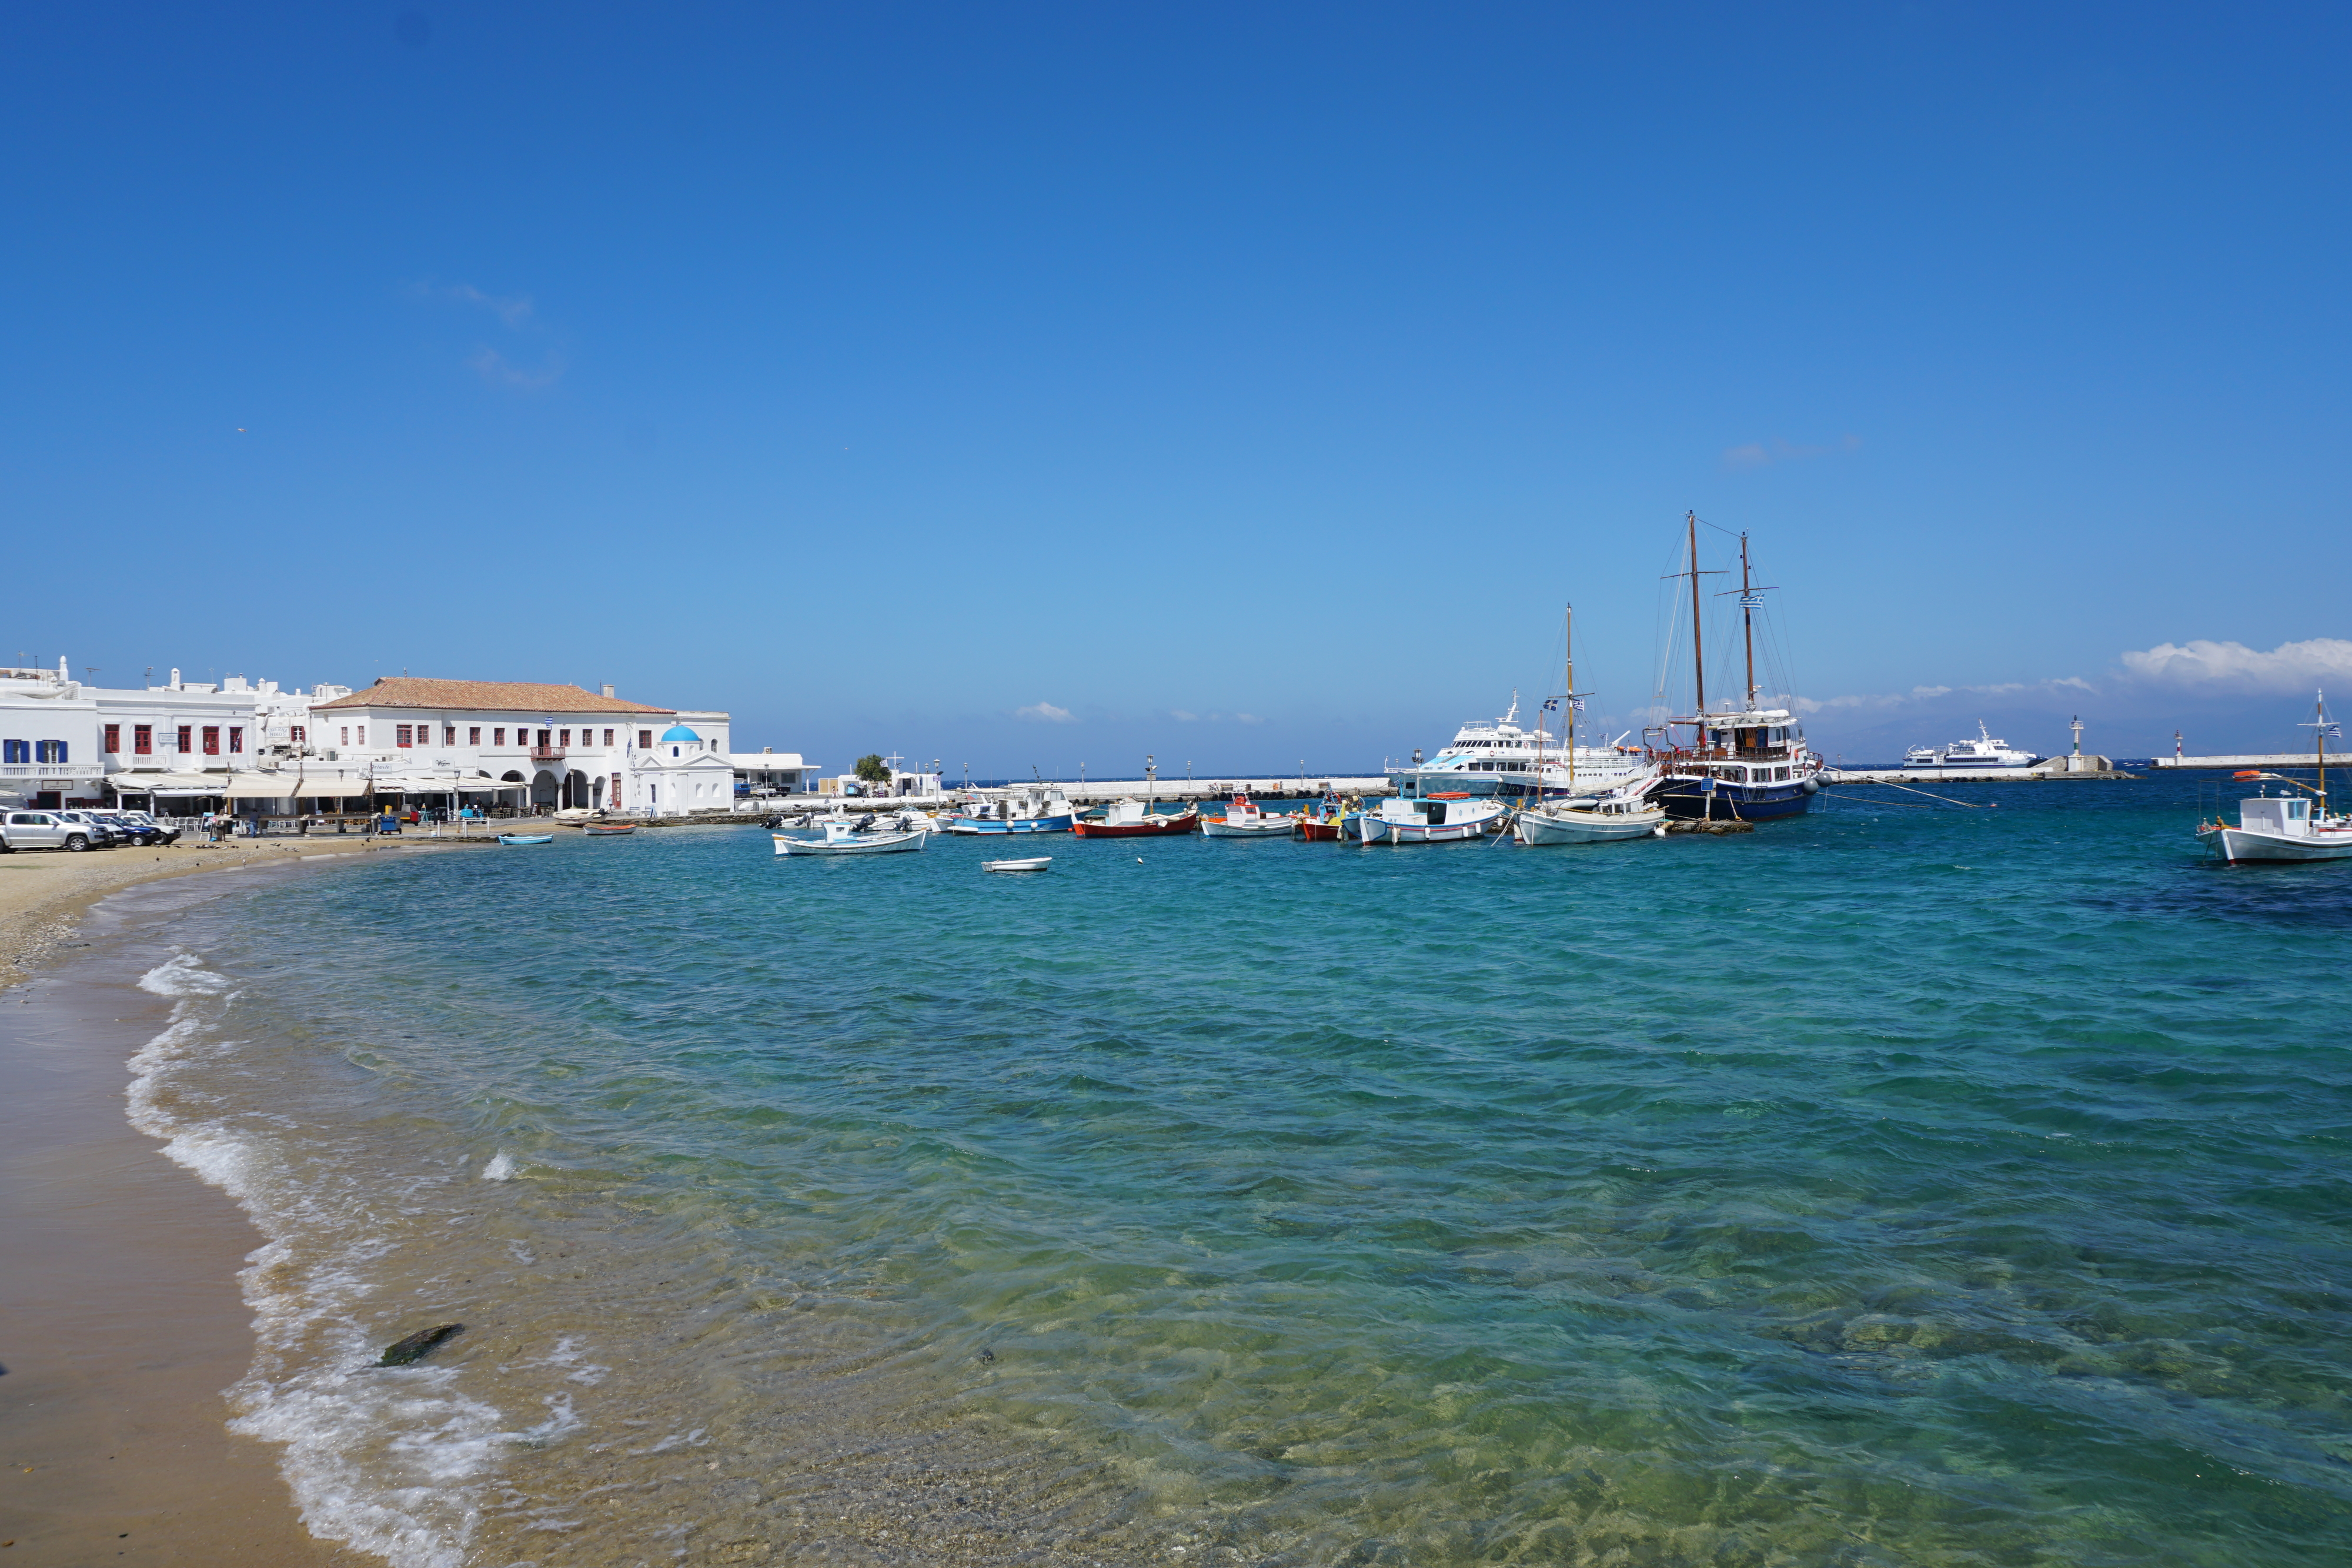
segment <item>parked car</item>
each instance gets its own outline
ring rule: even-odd
[[[96,819],[122,839],[140,845],[148,845],[160,841],[161,830],[151,824],[139,822],[125,813],[115,811],[92,813]]]
[[[79,852],[94,848],[95,841],[89,828],[65,821],[65,813],[44,810],[11,810],[0,816],[0,849],[10,851],[41,849],[59,849]]]
[[[63,821],[79,828],[88,833],[93,847],[110,848],[127,841],[127,835],[106,823],[97,812],[76,809],[52,812]]]
[[[136,825],[150,835],[145,841],[152,843],[170,844],[181,837],[181,831],[157,821],[152,813],[144,810],[121,810],[111,814]]]

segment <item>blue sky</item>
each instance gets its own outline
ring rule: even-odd
[[[390,672],[614,684],[642,700],[734,710],[740,739],[841,764],[877,747],[979,773],[1132,772],[1145,751],[1207,771],[1377,765],[1551,682],[1566,600],[1596,714],[1636,723],[1656,688],[1658,600],[1685,509],[1754,541],[1816,743],[1857,758],[1974,728],[2054,750],[2076,711],[2106,752],[2285,744],[2315,682],[2352,683],[2344,613],[2348,13],[2329,6],[1512,5],[620,7],[569,5],[17,7],[0,16],[1,253],[0,481],[13,538],[73,547],[12,595],[0,646],[134,679],[148,665],[357,685]]]

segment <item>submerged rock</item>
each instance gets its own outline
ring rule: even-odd
[[[419,1331],[394,1343],[383,1351],[377,1364],[381,1366],[401,1366],[417,1362],[464,1330],[463,1323],[447,1323]]]

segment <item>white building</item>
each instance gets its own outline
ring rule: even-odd
[[[740,793],[752,796],[796,794],[812,786],[817,770],[798,753],[778,753],[768,747],[758,753],[734,753],[730,759]]]
[[[546,809],[583,808],[664,817],[731,808],[734,772],[726,748],[730,718],[724,712],[676,710],[619,699],[608,685],[600,695],[575,685],[454,680],[400,676],[310,706],[306,727],[316,764],[373,779],[375,794],[467,795]]]
[[[279,750],[269,734],[273,712],[296,716],[278,725],[287,743],[300,745],[300,715],[319,695],[340,695],[344,688],[321,686],[317,694],[281,691],[276,683],[234,677],[218,684],[184,682],[176,669],[166,685],[138,689],[107,688],[70,680],[62,659],[58,670],[0,669],[0,800],[35,806],[100,806],[108,793],[127,804],[173,812],[224,800],[233,776],[265,763]]]

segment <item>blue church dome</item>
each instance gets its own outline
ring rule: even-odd
[[[664,743],[698,743],[700,738],[695,731],[682,724],[673,726],[660,736],[660,741]]]

